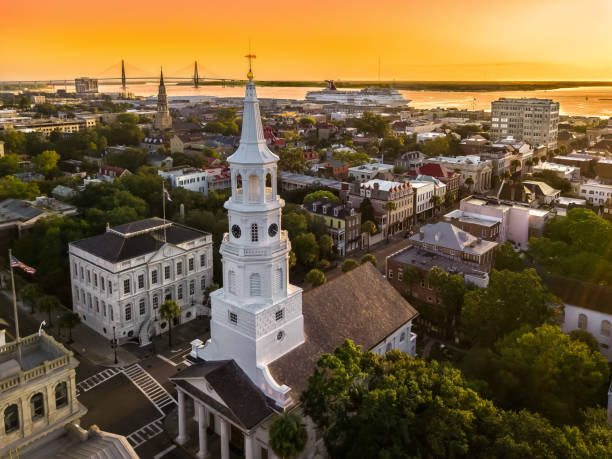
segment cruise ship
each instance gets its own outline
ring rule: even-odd
[[[399,106],[406,105],[411,101],[404,98],[400,92],[392,89],[366,88],[359,91],[338,91],[333,80],[325,80],[329,87],[320,91],[311,91],[307,93],[305,99],[310,102],[327,103],[335,103],[348,105],[367,106]]]

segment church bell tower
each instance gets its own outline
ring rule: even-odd
[[[154,128],[161,131],[162,130],[170,129],[172,126],[172,120],[171,116],[169,112],[167,96],[164,82],[163,73],[163,69],[160,73],[160,80],[158,92],[157,105],[157,112],[154,116],[153,125]]]
[[[279,158],[267,147],[263,132],[259,107],[252,72],[249,71],[245,97],[241,138],[239,148],[228,158],[231,174],[232,195],[225,204],[228,214],[229,232],[225,234],[220,249],[223,267],[223,288],[211,294],[211,339],[203,346],[194,349],[193,355],[206,360],[218,360],[233,359],[258,387],[268,383],[267,365],[304,342],[302,307],[302,290],[288,281],[290,242],[286,231],[280,229],[283,201],[277,194],[277,163]]]

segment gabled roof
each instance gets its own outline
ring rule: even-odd
[[[554,295],[558,296],[564,303],[607,314],[612,315],[612,287],[599,285],[586,282],[571,278],[541,274],[544,283]]]
[[[432,163],[427,163],[420,166],[417,170],[418,174],[432,176],[432,177],[448,179],[453,178],[456,174],[452,171],[440,164]]]
[[[302,391],[306,388],[308,378],[314,371],[319,356],[323,353],[330,353],[347,338],[368,350],[373,348],[391,334],[418,315],[417,311],[384,279],[379,271],[370,263],[365,263],[357,268],[304,294],[302,304],[306,342],[268,365],[269,370],[277,383],[290,386],[294,394]]]
[[[265,396],[251,381],[234,360],[224,360],[220,361],[202,361],[194,364],[168,379],[175,384],[218,411],[246,429],[251,429],[273,413],[268,400]],[[216,400],[204,391],[195,386],[190,382],[205,382],[220,396],[226,406]]]

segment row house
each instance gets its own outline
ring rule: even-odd
[[[334,242],[334,246],[339,256],[345,256],[361,248],[361,213],[349,204],[333,203],[326,200],[304,203],[304,208],[312,215],[320,217],[324,219],[327,225],[329,234]]]

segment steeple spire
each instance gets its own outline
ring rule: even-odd
[[[165,85],[164,86],[163,72],[163,68],[160,67],[160,84],[159,82],[160,87],[164,87]]]
[[[267,146],[263,132],[259,104],[257,97],[255,85],[253,81],[251,62],[255,56],[251,54],[246,56],[249,60],[249,80],[246,86],[243,114],[242,130],[241,134],[240,145],[236,152],[227,159],[230,164],[265,164],[279,161],[279,159]]]

